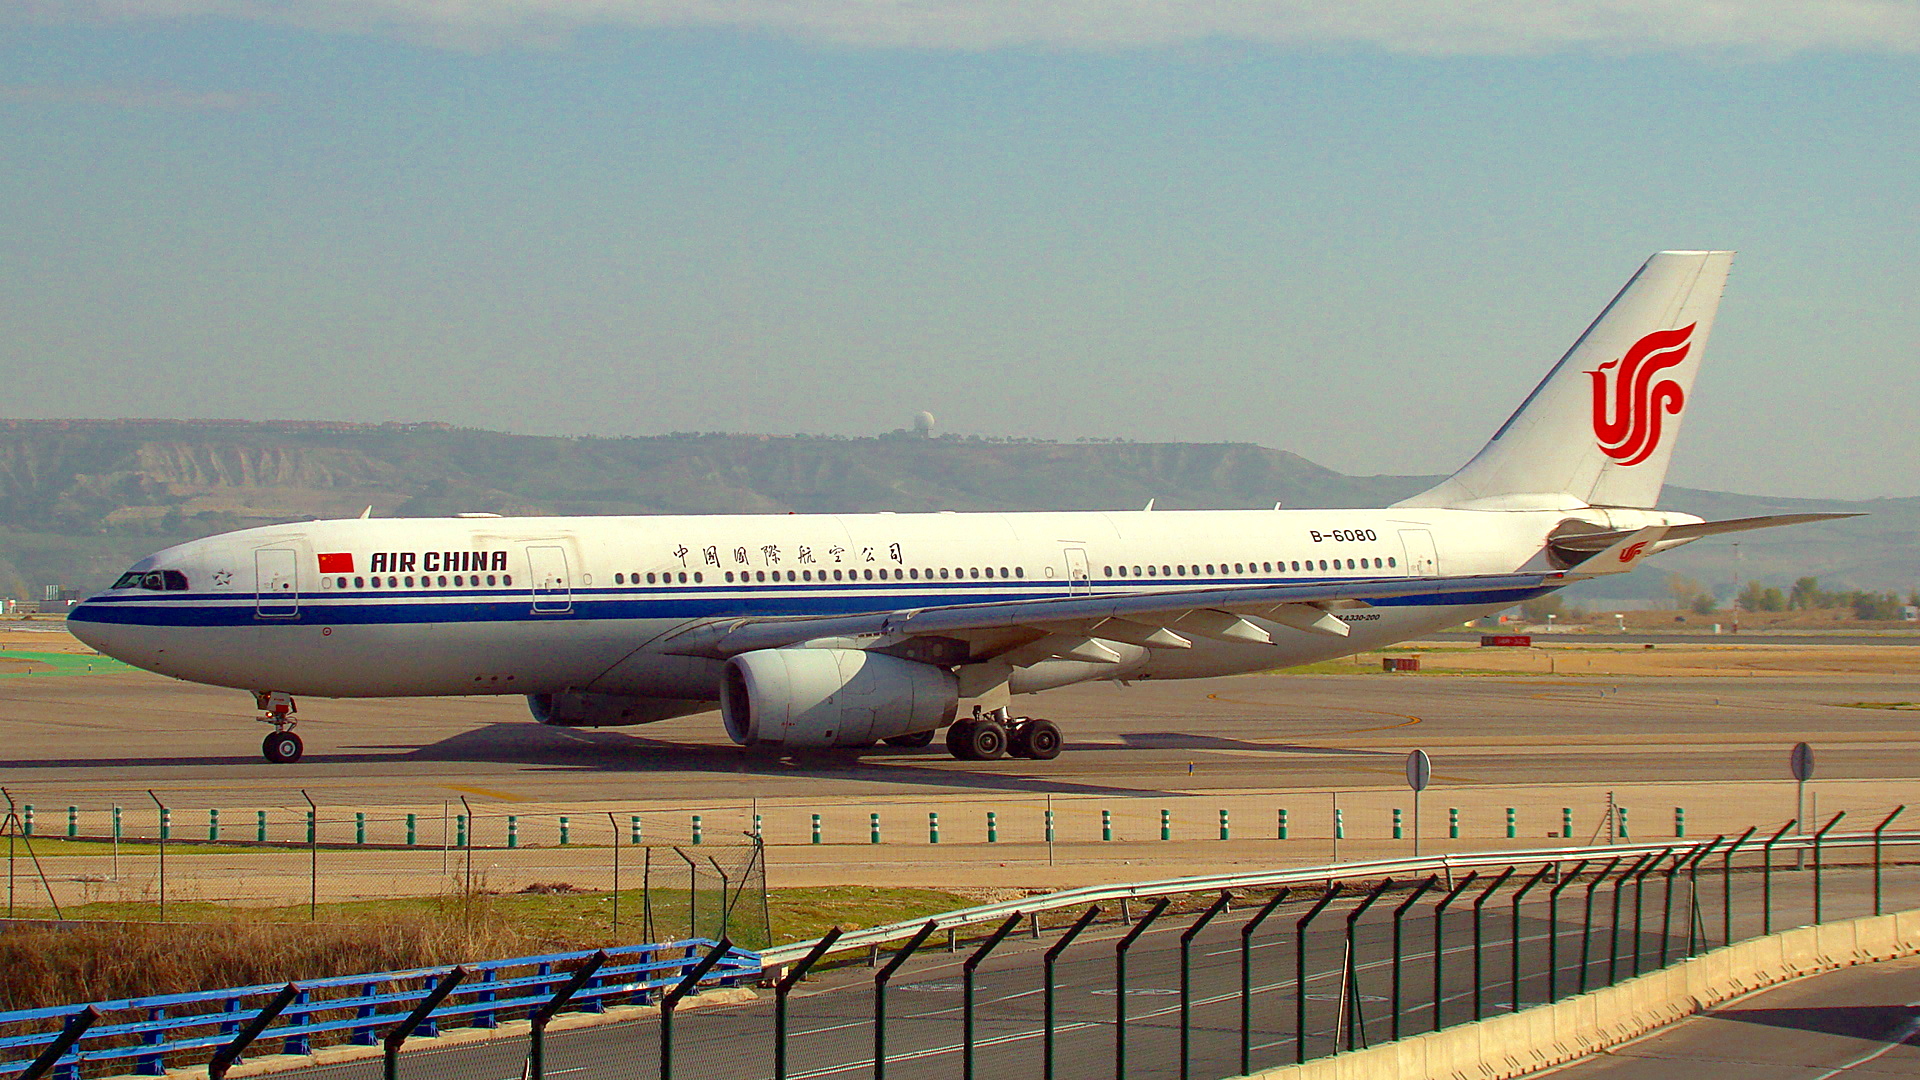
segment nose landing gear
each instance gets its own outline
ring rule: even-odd
[[[294,718],[297,708],[293,696],[280,692],[256,691],[256,705],[264,715],[257,718],[260,722],[272,725],[274,730],[265,737],[262,746],[263,755],[270,763],[283,764],[297,762],[303,754],[303,741],[293,730],[297,722]]]
[[[1052,721],[1034,718],[1011,718],[1004,708],[957,721],[948,728],[947,746],[953,757],[962,760],[996,760],[1010,756],[1040,760],[1050,760],[1058,756],[1063,744],[1062,732]]]

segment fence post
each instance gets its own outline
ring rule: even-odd
[[[598,950],[588,958],[559,989],[549,1001],[545,1003],[529,1017],[529,1054],[527,1072],[527,1080],[543,1080],[545,1063],[544,1038],[546,1028],[550,1021],[593,976],[605,963],[608,958],[604,950]]]
[[[671,1080],[673,1073],[673,1048],[672,1025],[673,1013],[682,999],[694,990],[698,983],[732,948],[731,942],[724,934],[715,947],[696,964],[671,991],[662,997],[659,1008],[659,1043],[660,1059],[658,1080]]]
[[[1022,915],[1016,910],[963,962],[962,1015],[963,1028],[962,1047],[962,1080],[972,1080],[974,1073],[975,1044],[974,997],[975,972],[978,966],[986,957],[1020,922]]]
[[[1159,897],[1150,909],[1116,945],[1115,958],[1115,1080],[1125,1080],[1127,1064],[1127,996],[1126,957],[1133,944],[1169,906],[1170,901],[1165,897]]]
[[[1554,868],[1554,863],[1547,863],[1514,894],[1512,902],[1511,980],[1511,1011],[1518,1012],[1521,1007],[1521,927],[1522,903],[1526,894],[1543,880]]]
[[[1596,890],[1620,864],[1622,857],[1614,857],[1586,887],[1584,899],[1583,933],[1581,947],[1580,973],[1578,983],[1578,992],[1585,993],[1587,988],[1592,930],[1593,906],[1593,895]]]
[[[886,987],[893,975],[936,929],[936,923],[929,919],[874,977],[874,1022],[873,1029],[874,1043],[873,1070],[874,1080],[884,1080],[886,1063]],[[672,1079],[662,1072],[662,1080]]]
[[[1772,848],[1787,832],[1798,824],[1797,819],[1789,821],[1767,841],[1763,843],[1763,897],[1762,936],[1771,935],[1772,890]]]
[[[1348,1018],[1346,1041],[1348,1050],[1356,1049],[1356,1033],[1359,1046],[1366,1046],[1364,1019],[1360,1011],[1361,999],[1358,984],[1359,967],[1356,954],[1355,929],[1357,921],[1395,882],[1389,877],[1382,880],[1347,916],[1345,922],[1343,982],[1345,986],[1345,1008]],[[1337,1045],[1339,1034],[1336,1026],[1335,1037]]]
[[[1902,803],[1894,809],[1873,831],[1873,881],[1874,915],[1882,915],[1882,833],[1906,808]]]
[[[1190,949],[1192,941],[1211,920],[1226,909],[1231,899],[1230,893],[1223,891],[1215,902],[1182,933],[1179,944],[1180,948],[1179,1021],[1179,1075],[1182,1080],[1188,1080],[1190,1075],[1191,999]]]
[[[1341,894],[1342,885],[1336,881],[1309,910],[1295,924],[1295,993],[1296,1005],[1295,1064],[1303,1064],[1306,1059],[1306,984],[1307,980],[1306,937],[1310,923]]]
[[[60,1060],[98,1019],[100,1014],[93,1006],[89,1005],[66,1020],[60,1033],[26,1068],[16,1080],[37,1080],[51,1071]]]
[[[209,1080],[223,1080],[233,1064],[238,1062],[242,1054],[295,999],[301,990],[296,983],[289,983],[226,1044],[217,1050],[208,1065]]]
[[[1433,925],[1432,942],[1433,968],[1432,972],[1433,1030],[1440,1031],[1443,1025],[1444,923],[1445,909],[1465,891],[1479,876],[1478,871],[1472,871],[1460,880],[1436,905],[1433,911]]]
[[[1509,865],[1488,887],[1475,898],[1471,905],[1473,953],[1472,967],[1473,981],[1473,1017],[1477,1021],[1483,1018],[1484,981],[1482,940],[1482,911],[1485,904],[1492,896],[1515,872],[1516,868]]]
[[[1731,881],[1731,865],[1735,850],[1748,840],[1756,831],[1756,827],[1750,825],[1723,853],[1722,863],[1723,877],[1723,935],[1722,946],[1732,945],[1733,927]]]
[[[1416,887],[1404,901],[1395,907],[1392,917],[1392,950],[1391,983],[1389,1010],[1390,1018],[1390,1039],[1397,1041],[1401,1034],[1401,1016],[1403,961],[1403,917],[1425,893],[1434,887],[1439,881],[1438,875],[1430,875],[1426,880]]]
[[[1252,1019],[1252,937],[1259,927],[1290,895],[1290,888],[1282,887],[1241,929],[1240,957],[1241,961],[1240,982],[1240,1016],[1241,1026],[1240,1049],[1240,1073],[1244,1075],[1252,1072],[1251,1059]]]
[[[1608,968],[1608,986],[1615,985],[1618,977],[1618,960],[1621,896],[1628,880],[1641,870],[1642,866],[1655,856],[1648,852],[1636,860],[1615,880],[1611,900],[1610,934]]]
[[[1639,975],[1644,933],[1644,877],[1654,871],[1671,855],[1673,848],[1669,846],[1656,855],[1649,864],[1635,875],[1634,882],[1635,897],[1634,942],[1635,949],[1632,970],[1634,976]]]
[[[1846,816],[1846,811],[1841,811],[1815,832],[1812,842],[1813,852],[1813,922],[1816,926],[1821,923],[1823,918],[1822,857],[1822,846],[1825,835]]]
[[[455,965],[425,997],[416,1008],[384,1037],[384,1080],[397,1080],[397,1057],[401,1046],[459,984],[467,974],[465,967]]]
[[[788,998],[794,986],[804,979],[806,974],[831,948],[844,932],[836,925],[828,931],[803,958],[776,981],[775,988],[774,1038],[774,1080],[786,1080],[788,1071],[787,1052]]]
[[[1561,892],[1577,880],[1587,864],[1587,860],[1580,860],[1569,874],[1562,875],[1549,892],[1548,963],[1547,968],[1547,1004],[1558,1000],[1558,981],[1557,976],[1559,928],[1558,913]]]
[[[149,788],[148,795],[159,809],[158,880],[158,920],[164,923],[166,919],[166,856],[167,842],[170,838],[170,811]]]
[[[1690,958],[1695,955],[1701,938],[1705,936],[1704,923],[1699,919],[1698,886],[1697,878],[1699,864],[1726,838],[1722,835],[1715,837],[1705,845],[1701,846],[1687,862],[1689,892],[1686,916],[1688,923],[1688,946],[1686,955]]]
[[[1042,1080],[1054,1080],[1054,1060],[1056,1027],[1055,1004],[1055,966],[1058,958],[1079,934],[1086,929],[1102,910],[1096,905],[1089,907],[1058,941],[1043,954],[1043,1069]]]

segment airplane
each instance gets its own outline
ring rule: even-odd
[[[524,695],[535,720],[556,726],[631,726],[715,709],[734,743],[777,749],[927,747],[944,728],[947,751],[963,761],[1057,757],[1064,735],[1051,720],[1012,715],[1011,697],[1094,680],[1194,679],[1283,668],[1373,650],[1499,611],[1587,578],[1630,571],[1651,556],[1710,535],[1851,516],[1809,513],[1717,521],[1655,508],[1731,262],[1732,251],[1664,251],[1650,257],[1475,457],[1436,487],[1385,508],[1094,512],[535,517],[322,520],[251,528],[178,545],[149,556],[69,612],[70,631],[101,653],[164,676],[252,692],[265,724],[264,757],[283,764],[302,757],[295,696]]]

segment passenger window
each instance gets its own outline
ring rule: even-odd
[[[969,574],[970,578],[978,580],[980,576],[979,570],[976,566],[975,568],[969,568]]]
[[[365,586],[364,579],[359,577],[354,577],[354,588],[364,588]]]
[[[465,583],[465,579],[463,575],[456,575],[453,580],[454,587],[464,587]]]
[[[692,576],[694,583],[703,583],[703,577],[701,572],[694,572]]]
[[[621,585],[625,583],[625,575],[622,573],[616,573],[614,579],[615,585]]]
[[[341,589],[345,589],[347,586],[347,580],[345,577],[336,578],[336,588]]]
[[[1014,569],[1015,578],[1024,578],[1024,568],[1017,565]]]
[[[1389,568],[1397,568],[1397,559],[1393,557],[1389,557],[1387,561]]]
[[[503,586],[511,586],[513,582],[511,575],[502,575],[501,582]]]
[[[939,575],[942,580],[948,579],[949,574],[948,568],[942,567],[939,572]]]
[[[489,574],[486,578],[487,585],[491,586],[495,585],[496,580],[495,575]]]
[[[1185,576],[1187,572],[1187,567],[1184,565],[1177,565],[1175,569],[1179,576]]]
[[[731,584],[734,580],[734,573],[728,570],[725,574],[725,581]]]
[[[1205,567],[1206,574],[1210,576],[1214,574],[1215,572],[1214,564],[1206,564]]]
[[[646,576],[646,582],[653,585],[656,581],[656,573],[648,573]]]

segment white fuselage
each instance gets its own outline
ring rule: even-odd
[[[1390,577],[1462,576],[1546,569],[1545,539],[1569,512],[1399,509],[1326,510],[405,519],[321,521],[251,529],[183,544],[143,560],[134,571],[177,571],[186,588],[121,587],[89,598],[69,618],[75,634],[104,653],[161,674],[219,686],[334,697],[595,692],[710,701],[718,696],[719,660],[673,652],[666,642],[679,629],[717,620],[900,611],[973,603],[1095,594]],[[1262,621],[1272,645],[1198,639],[1190,649],[1134,649],[1120,665],[1057,661],[1012,682],[1015,694],[1090,679],[1196,678],[1300,664],[1378,647],[1511,605],[1534,594],[1410,598],[1337,612],[1351,634],[1341,638]],[[1698,519],[1664,512],[1585,509],[1577,516],[1609,529]]]

